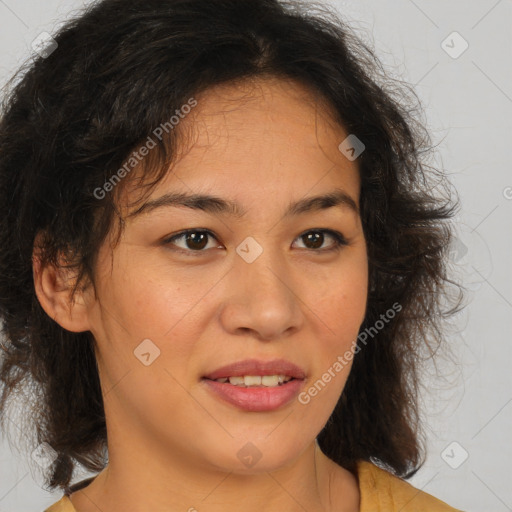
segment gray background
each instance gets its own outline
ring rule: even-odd
[[[512,510],[512,454],[511,443],[512,409],[510,317],[512,312],[511,261],[512,175],[510,171],[512,122],[512,4],[511,0],[446,1],[438,0],[400,0],[394,1],[362,0],[342,1],[330,0],[357,31],[372,44],[391,74],[413,84],[423,104],[433,140],[438,144],[437,164],[445,169],[460,195],[462,208],[458,218],[458,239],[452,250],[452,268],[469,290],[466,309],[457,316],[447,338],[454,357],[440,360],[437,373],[433,370],[426,372],[424,380],[423,410],[429,455],[426,464],[409,482],[460,509],[477,512],[502,512]],[[32,53],[31,43],[43,30],[52,33],[70,12],[89,2],[74,0],[0,0],[0,81],[3,85],[16,67]],[[38,464],[29,456],[12,451],[4,438],[0,448],[0,511],[40,511],[61,497],[60,493],[50,494],[41,488],[42,481]],[[76,481],[89,475],[83,472],[76,475]],[[465,40],[469,46],[459,57]]]

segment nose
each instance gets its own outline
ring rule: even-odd
[[[304,320],[298,282],[295,276],[281,259],[270,254],[270,251],[264,251],[254,262],[248,263],[239,257],[235,258],[234,267],[229,274],[227,286],[228,293],[223,305],[220,318],[225,330],[234,335],[250,335],[259,340],[269,341],[288,336],[301,328]]]

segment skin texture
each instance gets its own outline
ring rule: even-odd
[[[197,96],[198,106],[181,122],[191,135],[179,158],[163,181],[152,191],[150,200],[169,192],[212,194],[239,203],[247,212],[243,218],[182,207],[164,207],[128,219],[119,245],[112,249],[108,240],[102,246],[95,271],[96,285],[81,291],[73,304],[68,298],[74,277],[51,267],[41,268],[34,259],[34,274],[38,298],[48,314],[66,329],[76,332],[90,330],[94,335],[108,431],[109,465],[88,487],[70,496],[77,512],[183,511],[191,510],[214,512],[279,510],[286,511],[358,511],[359,495],[356,477],[324,456],[314,440],[327,421],[345,385],[351,365],[346,365],[306,406],[295,400],[273,412],[245,412],[221,400],[208,390],[201,378],[215,369],[238,360],[286,358],[305,370],[304,390],[312,386],[353,344],[365,315],[369,267],[360,216],[347,207],[335,207],[281,218],[289,203],[342,188],[358,205],[360,186],[357,164],[346,159],[337,146],[349,135],[329,118],[308,90],[295,83],[272,79],[260,80],[220,86]],[[163,240],[190,228],[205,229],[213,233],[200,253],[183,237],[167,245]],[[342,233],[348,244],[330,252],[335,240],[325,232],[323,242],[309,242],[302,234],[327,228]],[[254,238],[264,251],[253,263],[246,262],[235,250],[248,237]],[[161,351],[149,366],[143,365],[133,352],[147,338]],[[250,441],[262,455],[253,467],[246,467],[236,454]],[[121,210],[125,218],[133,210],[127,201],[138,198],[134,187],[127,188]]]

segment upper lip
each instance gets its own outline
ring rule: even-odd
[[[217,369],[205,376],[205,378],[213,380],[235,376],[248,376],[283,375],[298,379],[305,379],[305,373],[300,367],[295,364],[283,359],[276,359],[268,361],[253,359],[247,359],[230,364]]]

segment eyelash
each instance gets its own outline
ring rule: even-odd
[[[343,247],[348,245],[347,241],[341,233],[327,229],[312,229],[302,233],[296,238],[299,239],[311,233],[319,233],[326,234],[332,237],[334,241],[333,246],[327,249],[305,249],[314,252],[326,253],[340,250]],[[211,231],[203,229],[189,229],[176,234],[164,240],[163,241],[163,245],[172,245],[175,241],[185,237],[189,234],[206,234],[210,237],[217,239]],[[198,255],[207,251],[205,250],[185,250],[180,248],[175,251],[190,255]]]

